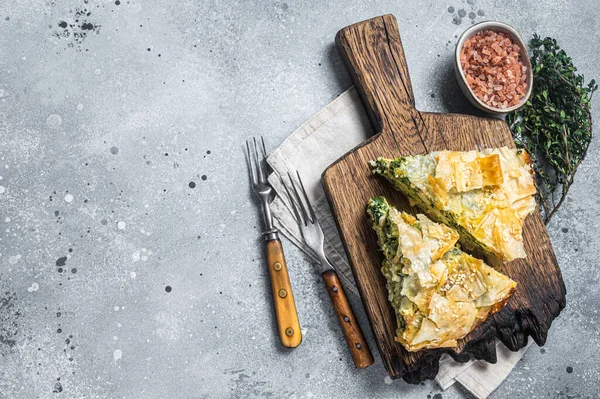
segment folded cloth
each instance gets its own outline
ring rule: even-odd
[[[445,354],[441,357],[439,371],[436,377],[436,381],[444,391],[456,382],[458,382],[477,398],[487,398],[508,376],[512,370],[523,356],[532,342],[531,339],[525,347],[516,352],[512,352],[498,340],[496,340],[497,363],[491,364],[482,360],[476,361],[472,360],[466,363],[459,363],[454,361],[450,356]]]
[[[321,183],[321,175],[325,169],[343,155],[373,134],[373,130],[356,91],[352,88],[345,92],[299,128],[268,156],[267,161],[276,174],[283,176],[289,171],[293,172],[297,170],[300,174],[308,196],[325,235],[325,254],[336,269],[344,286],[350,291],[358,295],[358,293],[349,264]],[[302,250],[317,260],[311,250],[304,243],[298,226],[289,207],[289,201],[277,176],[273,174],[268,178],[278,195],[271,204],[275,226]]]
[[[343,155],[374,134],[372,127],[356,90],[352,87],[342,94],[290,135],[281,145],[268,156],[267,161],[274,171],[269,177],[269,181],[273,186],[278,195],[271,204],[275,226],[292,242],[316,261],[316,255],[305,245],[298,225],[290,208],[289,201],[277,175],[282,176],[297,170],[301,176],[308,195],[325,236],[325,251],[326,255],[337,271],[346,290],[358,296],[358,291],[332,214],[321,183],[321,175],[324,170]],[[481,361],[471,361],[467,363],[457,363],[445,354],[440,361],[440,368],[436,380],[444,391],[457,381],[478,398],[485,398],[500,385],[523,355],[526,348],[513,353],[498,341],[497,346],[497,364],[491,364]]]

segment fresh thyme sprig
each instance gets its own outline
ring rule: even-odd
[[[549,38],[542,39],[535,33],[529,45],[532,50],[531,62],[533,71],[533,89],[531,98],[524,107],[508,115],[507,120],[518,146],[527,150],[531,156],[536,174],[536,183],[538,190],[538,199],[543,211],[544,219],[546,225],[564,201],[573,182],[578,166],[585,157],[592,138],[592,120],[590,110],[591,97],[599,87],[593,79],[585,86],[583,75],[577,73],[571,59],[558,45],[555,39]],[[560,196],[557,201],[555,192],[560,188]]]

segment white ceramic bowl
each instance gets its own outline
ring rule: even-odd
[[[495,21],[484,21],[474,25],[469,28],[462,34],[457,43],[455,53],[455,73],[460,87],[465,95],[474,106],[486,112],[497,114],[506,114],[522,107],[528,100],[531,95],[532,89],[532,70],[527,46],[517,31],[509,25]],[[492,30],[498,32],[508,33],[516,44],[520,46],[521,50],[521,58],[523,63],[527,69],[526,75],[527,90],[525,95],[517,105],[503,109],[497,108],[489,106],[481,101],[474,93],[468,84],[463,70],[460,64],[460,53],[465,40],[484,30]]]

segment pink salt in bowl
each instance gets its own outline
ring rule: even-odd
[[[528,100],[532,92],[532,70],[527,46],[517,31],[509,25],[495,21],[484,21],[470,27],[462,34],[457,43],[455,53],[455,72],[460,88],[471,103],[476,107],[486,112],[500,115],[509,113],[522,107]],[[523,68],[524,82],[526,85],[525,94],[519,99],[518,103],[506,106],[502,109],[502,104],[495,106],[491,103],[488,97],[488,104],[478,97],[476,93],[467,80],[467,74],[463,69],[461,62],[461,53],[466,41],[484,31],[492,31],[497,33],[501,32],[506,35],[511,39],[513,45],[518,45],[520,49],[520,60]],[[490,95],[495,95],[497,94],[494,90]]]

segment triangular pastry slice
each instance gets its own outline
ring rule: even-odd
[[[462,152],[446,151],[433,152],[426,155],[407,156],[394,159],[378,158],[370,163],[373,173],[383,176],[431,218],[438,222],[454,227],[460,234],[461,242],[467,249],[478,250],[501,262],[525,257],[522,235],[522,229],[526,216],[536,209],[535,197],[536,191],[528,154],[524,151],[502,147],[501,148]]]
[[[378,237],[378,241],[385,258],[381,269],[387,281],[390,301],[396,312],[397,322],[396,340],[411,352],[427,348],[452,347],[490,315],[502,308],[514,290],[517,283],[487,265],[482,261],[463,252],[455,246],[459,236],[456,230],[444,225],[435,223],[422,214],[415,217],[389,206],[384,197],[375,197],[369,201],[367,212]]]

